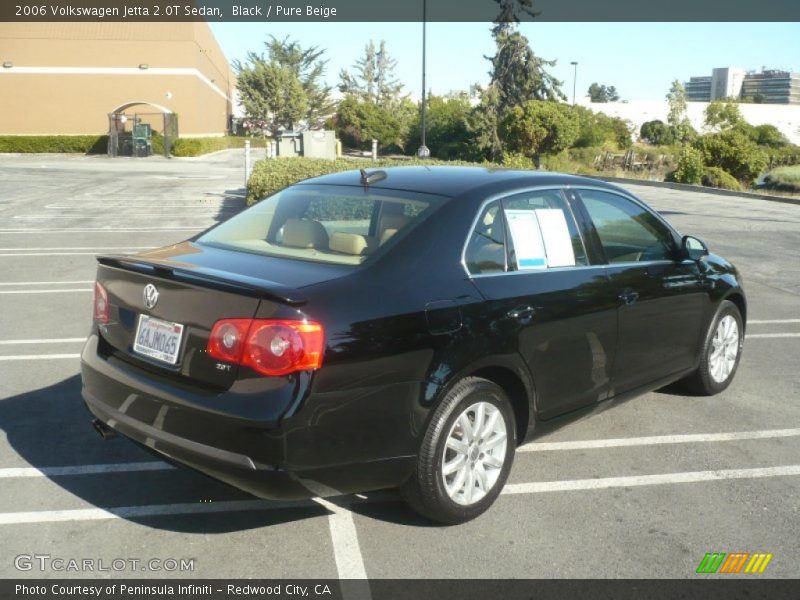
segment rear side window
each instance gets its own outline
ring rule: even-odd
[[[476,222],[465,251],[465,264],[470,274],[500,273],[510,271],[532,271],[550,268],[589,265],[583,241],[570,207],[558,190],[536,190],[507,197],[487,205]]]
[[[280,257],[341,264],[359,264],[380,248],[399,238],[428,217],[444,198],[412,192],[350,186],[297,185],[282,190],[204,234],[196,242],[229,249]]]
[[[545,190],[522,193],[506,198],[502,201],[509,233],[509,262],[512,269],[525,270],[589,265],[588,259],[580,232],[568,203],[558,190]]]
[[[504,225],[501,203],[497,201],[488,205],[480,215],[468,243],[465,254],[465,260],[468,271],[472,274],[479,274],[505,272],[507,268],[507,264],[505,240],[505,223]]]
[[[672,259],[674,255],[674,241],[670,230],[651,213],[638,204],[627,198],[616,194],[592,190],[580,190],[581,199],[592,220],[609,263],[641,262]]]

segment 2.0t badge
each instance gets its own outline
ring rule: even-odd
[[[156,287],[152,284],[147,284],[144,288],[143,292],[143,296],[144,304],[147,309],[153,309],[158,301],[159,293]]]

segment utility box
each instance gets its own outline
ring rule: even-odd
[[[302,150],[303,156],[313,158],[320,158],[334,160],[337,155],[337,150],[335,132],[330,130],[318,130],[314,131],[304,131],[302,134]]]
[[[303,133],[299,132],[293,132],[285,131],[280,133],[277,142],[277,155],[281,157],[295,157],[303,155]]]

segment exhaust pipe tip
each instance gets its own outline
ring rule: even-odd
[[[103,440],[107,440],[115,436],[116,432],[104,423],[98,419],[94,419],[92,422],[92,426],[95,430],[100,436]]]

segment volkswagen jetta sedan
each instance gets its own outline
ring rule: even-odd
[[[638,394],[681,380],[697,393],[712,395],[725,389],[735,375],[742,348],[747,303],[736,269],[695,238],[681,235],[655,212],[622,188],[594,180],[566,175],[456,167],[407,167],[374,172],[350,171],[302,181],[268,197],[242,213],[182,243],[138,254],[99,256],[92,331],[82,354],[83,398],[104,438],[116,431],[168,459],[265,498],[294,498],[397,487],[413,508],[435,521],[454,524],[476,517],[494,502],[506,482],[517,445],[530,439],[538,423],[597,403]]]

